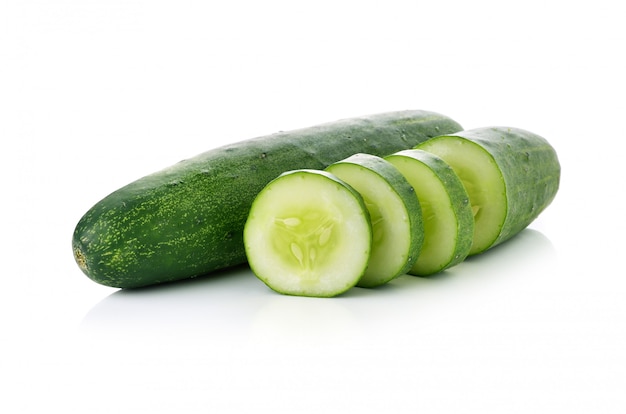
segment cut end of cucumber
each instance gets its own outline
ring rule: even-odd
[[[440,136],[417,146],[421,149],[433,153],[440,157],[450,165],[462,181],[468,193],[475,221],[475,229],[470,255],[481,253],[490,247],[498,237],[505,222],[507,211],[507,205],[506,186],[501,172],[492,155],[479,145],[465,138],[454,136]]]
[[[356,284],[366,269],[371,248],[372,236],[368,213],[361,197],[350,187],[329,173],[311,170],[298,170],[283,174],[265,187],[254,201],[244,231],[244,241],[249,263],[256,276],[277,292],[290,295],[324,297],[335,296],[344,292]]]

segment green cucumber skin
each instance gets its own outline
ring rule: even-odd
[[[556,151],[545,138],[527,130],[502,126],[493,126],[463,131],[449,135],[466,139],[483,147],[493,158],[500,170],[505,183],[507,206],[506,218],[499,235],[489,248],[494,247],[519,233],[538,217],[553,200],[558,192],[560,182],[561,168]]]
[[[323,169],[335,162],[359,152],[382,156],[414,146],[433,137],[463,130],[459,124],[446,116],[428,111],[411,110],[385,113],[341,120],[312,127],[255,138],[216,148],[132,182],[107,196],[90,208],[79,221],[73,233],[72,244],[75,260],[83,272],[95,282],[112,287],[133,288],[191,278],[246,262],[243,238],[243,229],[251,205],[256,195],[265,185],[285,171],[297,169]]]

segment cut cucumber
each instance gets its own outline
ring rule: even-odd
[[[254,274],[273,290],[283,294],[300,296],[329,297],[339,295],[355,285],[366,270],[372,245],[372,230],[368,211],[360,194],[347,184],[328,172],[316,170],[292,170],[284,173],[269,183],[257,196],[252,204],[249,216],[244,227],[244,245],[249,264]]]
[[[470,255],[480,253],[512,237],[528,226],[553,200],[558,190],[560,178],[560,165],[554,148],[543,138],[531,132],[515,128],[501,127],[486,127],[460,132],[435,138],[416,147],[438,155],[452,167],[463,182],[468,192],[475,219],[475,233]]]
[[[72,238],[73,255],[79,267],[89,278],[103,285],[124,288],[135,288],[197,277],[228,267],[244,263],[246,259],[243,240],[243,230],[252,201],[265,185],[285,171],[300,169],[323,169],[333,163],[360,152],[382,156],[414,146],[435,136],[456,132],[462,129],[459,124],[446,116],[427,111],[401,111],[341,120],[301,129],[276,133],[215,148],[132,182],[105,197],[86,212],[76,225]],[[248,122],[243,114],[240,122]]]
[[[373,287],[381,285],[410,270],[418,257],[423,241],[423,226],[421,208],[413,188],[406,179],[392,164],[377,156],[365,154],[357,154],[329,166],[326,170],[351,186],[363,197],[371,219],[373,235],[373,244],[368,266],[366,271],[356,285],[362,287]]]
[[[408,273],[420,276],[425,276],[442,271],[463,261],[468,255],[473,237],[474,223],[468,195],[461,181],[449,165],[436,155],[421,150],[413,149],[398,152],[385,158],[397,168],[407,179],[414,188],[422,210],[424,225],[424,241],[420,255],[415,263]]]

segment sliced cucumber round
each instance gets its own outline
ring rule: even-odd
[[[398,152],[384,158],[400,170],[414,188],[421,206],[424,224],[424,241],[420,255],[408,273],[420,276],[425,276],[442,271],[463,261],[468,255],[473,238],[474,224],[471,207],[468,195],[461,181],[449,165],[436,155],[418,149],[411,149]]]
[[[560,165],[555,151],[545,139],[531,132],[515,128],[503,127],[485,127],[434,138],[417,147],[440,156],[452,167],[463,182],[468,192],[475,219],[475,233],[470,255],[480,253],[510,238],[525,228],[549,205],[555,196],[559,186],[560,174]]]
[[[372,230],[368,211],[360,194],[347,184],[328,172],[316,170],[294,170],[282,174],[262,189],[253,202],[244,230],[244,245],[248,261],[254,274],[274,291],[289,295],[320,297],[330,297],[338,295],[355,286],[367,268],[372,242]]]
[[[415,262],[423,244],[423,225],[421,208],[413,188],[402,174],[392,164],[377,156],[365,154],[357,154],[331,165],[326,170],[346,182],[362,195],[371,219],[373,235],[373,245],[367,269],[356,285],[362,287],[375,287],[386,283],[398,276],[407,273]]]

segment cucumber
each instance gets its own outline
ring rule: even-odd
[[[398,276],[409,271],[415,262],[423,244],[423,227],[421,209],[413,188],[402,174],[391,164],[380,157],[368,154],[357,154],[329,166],[326,170],[353,187],[363,198],[371,219],[373,235],[373,245],[368,265],[365,273],[358,282],[356,286],[369,288],[384,284]]]
[[[384,158],[400,170],[414,188],[422,210],[424,226],[424,242],[419,256],[408,273],[419,276],[425,276],[440,272],[461,262],[466,258],[470,250],[473,237],[474,223],[469,197],[460,179],[448,164],[436,155],[417,149],[411,149],[398,152]]]
[[[328,172],[316,170],[295,170],[283,173],[264,188],[255,199],[244,227],[244,245],[249,264],[254,274],[274,291],[289,295],[319,297],[332,297],[345,292],[357,283],[367,269],[372,243],[372,230],[369,214],[361,195],[347,184]]]
[[[72,239],[73,254],[78,265],[89,278],[103,285],[124,288],[132,288],[185,279],[207,274],[213,271],[246,262],[243,238],[243,230],[252,201],[265,185],[285,171],[297,169],[323,169],[334,162],[360,152],[383,156],[402,149],[410,148],[432,137],[461,130],[460,125],[448,117],[428,111],[400,111],[342,120],[308,128],[261,137],[219,147],[132,182],[102,199],[86,212],[76,225]]]
[[[436,154],[449,163],[462,180],[468,192],[475,219],[475,233],[470,255],[478,254],[511,238],[529,225],[554,199],[559,187],[561,169],[557,155],[553,147],[543,137],[522,129],[505,127],[484,127],[438,137],[416,147]]]

